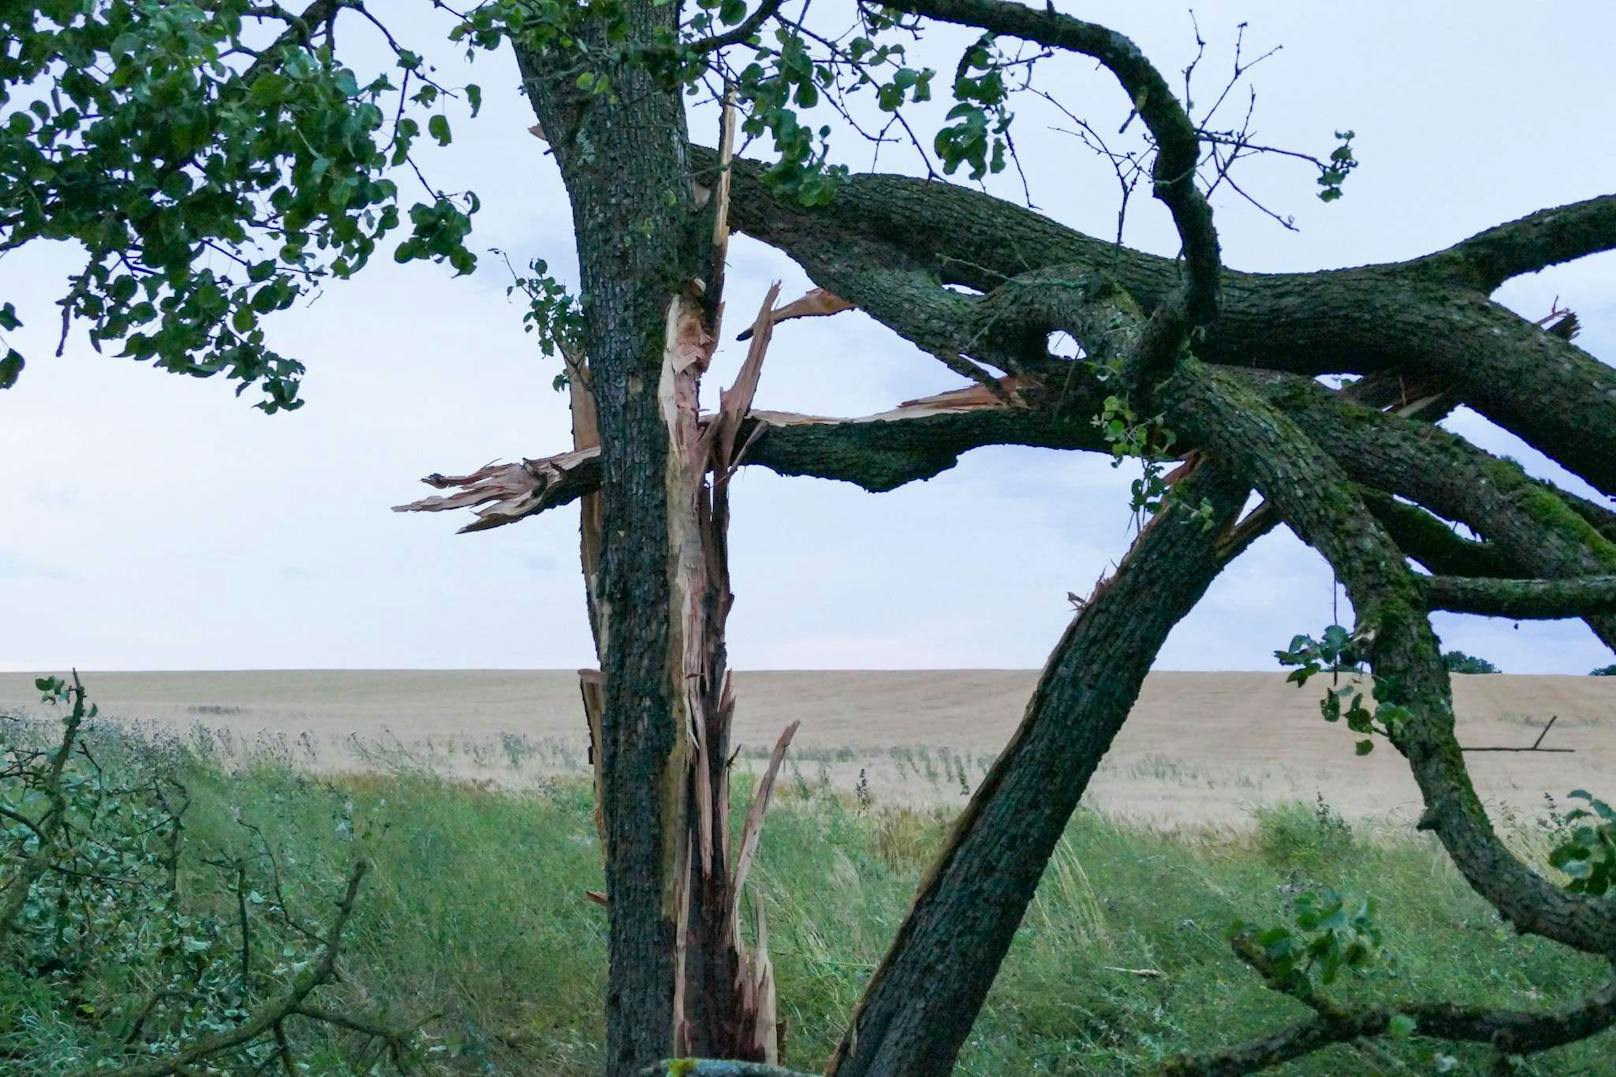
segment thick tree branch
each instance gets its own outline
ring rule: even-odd
[[[761,29],[764,23],[777,14],[785,0],[761,0],[758,6],[739,23],[727,31],[698,39],[687,46],[688,51],[695,54],[704,54],[745,42]]]
[[[1399,550],[1354,494],[1342,468],[1323,454],[1296,423],[1259,399],[1228,372],[1191,363],[1165,386],[1176,403],[1169,416],[1212,454],[1237,461],[1301,539],[1316,547],[1337,571],[1353,603],[1376,676],[1390,689],[1380,705],[1400,707],[1400,717],[1389,726],[1392,742],[1407,759],[1427,807],[1419,826],[1436,834],[1469,884],[1519,931],[1537,934],[1588,953],[1616,953],[1616,903],[1563,890],[1520,861],[1498,838],[1470,780],[1457,740],[1447,677],[1425,615],[1424,593]]]
[[[1401,501],[1382,491],[1361,486],[1357,493],[1402,550],[1432,573],[1462,576],[1513,578],[1529,575],[1510,557],[1494,544],[1467,539],[1456,533],[1450,524],[1417,505]]]
[[[1259,373],[1264,398],[1293,419],[1317,441],[1328,445],[1331,453],[1357,481],[1412,500],[1447,518],[1463,522],[1512,563],[1515,570],[1489,571],[1428,565],[1441,574],[1521,576],[1560,578],[1616,574],[1616,545],[1562,498],[1553,486],[1527,476],[1517,463],[1491,456],[1453,433],[1425,423],[1362,407],[1306,379]],[[1589,614],[1589,625],[1604,643],[1616,650],[1616,619],[1607,614]],[[1599,507],[1588,504],[1590,515]]]
[[[1233,545],[1224,541],[1246,498],[1247,486],[1216,467],[1197,465],[1180,482],[1174,500],[1146,526],[1113,577],[1098,584],[1051,654],[1020,726],[963,812],[881,964],[870,981],[827,1071],[835,1077],[949,1073],[1071,813],[1137,697],[1144,676],[1173,626],[1196,604],[1222,566],[1261,531],[1255,528]],[[1213,508],[1211,527],[1194,510],[1204,497]]]
[[[1552,619],[1616,613],[1616,576],[1607,576],[1553,580],[1539,579],[1502,579],[1437,576],[1424,581],[1430,608],[1514,619]]]
[[[1446,249],[1409,263],[1414,268],[1488,294],[1511,278],[1596,253],[1616,249],[1616,195],[1609,194],[1558,207],[1549,208],[1485,230]]]
[[[1402,263],[1306,274],[1223,273],[1219,317],[1195,350],[1202,359],[1229,365],[1266,367],[1311,375],[1332,372],[1367,373],[1388,368],[1432,371],[1448,381],[1455,395],[1607,492],[1616,492],[1616,372],[1572,344],[1490,302],[1477,291],[1443,282]],[[818,284],[855,303],[905,336],[970,338],[971,308],[939,285],[957,284],[987,292],[1032,271],[1065,265],[1068,276],[1106,272],[1149,313],[1171,298],[1182,282],[1178,264],[1083,235],[1023,207],[965,188],[873,173],[853,177],[826,208],[809,210],[774,195],[761,183],[756,162],[736,162],[736,227],[799,260]],[[868,274],[870,267],[901,267],[915,285],[928,284],[955,300],[953,310],[931,301],[922,315],[882,309],[884,284]],[[695,162],[711,168],[711,152],[692,147]],[[1014,342],[1014,325],[999,327]]]

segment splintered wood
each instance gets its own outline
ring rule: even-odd
[[[779,291],[776,284],[767,294],[754,325],[749,351],[733,386],[720,394],[719,412],[704,422],[699,409],[699,379],[710,361],[718,326],[714,307],[708,320],[698,320],[694,302],[676,300],[670,317],[661,395],[670,441],[667,471],[674,619],[670,626],[670,660],[681,672],[683,684],[674,701],[687,734],[685,763],[670,789],[689,808],[664,835],[678,866],[670,875],[678,887],[671,897],[677,921],[686,927],[677,941],[675,1053],[773,1062],[778,1053],[772,971],[765,944],[749,952],[740,932],[741,901],[746,875],[755,853],[770,789],[795,725],[782,734],[738,842],[732,842],[728,824],[730,744],[734,702],[725,646],[725,626],[732,603],[727,552],[728,479],[748,446],[739,436],[754,399],[772,330],[771,312]],[[753,902],[760,929],[764,927],[762,906]]]
[[[746,337],[750,348],[733,385],[721,392],[716,413],[702,415],[699,390],[719,339],[730,191],[729,156],[735,133],[735,111],[725,108],[719,179],[706,193],[712,204],[711,263],[706,280],[692,280],[668,302],[657,402],[668,441],[664,468],[669,598],[665,668],[675,743],[663,762],[657,793],[662,824],[662,915],[675,925],[674,1054],[775,1063],[780,1035],[763,903],[753,899],[753,945],[742,939],[742,895],[759,846],[765,812],[797,723],[781,733],[736,841],[729,828],[730,745],[735,703],[725,647],[725,627],[732,600],[728,561],[729,479],[770,426],[823,421],[804,416],[756,416],[752,409],[775,320],[835,313],[852,305],[819,289],[778,309],[779,284],[770,288]],[[612,610],[599,582],[605,541],[600,434],[592,372],[585,356],[566,354],[573,419],[573,448],[556,456],[489,465],[463,476],[428,475],[424,482],[447,493],[396,507],[399,512],[473,510],[477,519],[462,531],[485,531],[581,498],[580,550],[592,631],[603,668],[612,649],[612,621],[631,612]],[[606,679],[600,670],[580,670],[579,683],[588,722],[597,800],[596,823],[604,845],[608,836],[601,809],[605,793],[604,750],[612,735]],[[992,395],[966,389],[965,395],[911,402],[904,415],[982,406]],[[587,897],[610,907],[611,895],[590,891]]]

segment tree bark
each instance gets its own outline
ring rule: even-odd
[[[582,349],[588,358],[601,435],[601,512],[605,537],[597,595],[597,632],[603,644],[604,701],[601,715],[602,811],[605,826],[608,954],[606,1071],[629,1073],[670,1054],[674,1038],[677,873],[684,867],[673,819],[682,819],[686,741],[676,706],[684,688],[671,600],[673,550],[668,485],[669,435],[659,394],[667,349],[666,329],[686,301],[688,282],[702,273],[704,253],[694,222],[684,111],[677,89],[656,80],[641,64],[616,60],[603,23],[582,19],[579,34],[593,36],[616,96],[583,93],[559,58],[517,46],[519,65],[535,112],[547,132],[569,194],[578,246],[584,319]],[[642,41],[677,32],[677,6],[624,0],[627,34]]]
[[[827,1072],[839,1077],[919,1077],[949,1072],[993,981],[1051,854],[1093,773],[1128,714],[1157,652],[1173,627],[1196,603],[1233,552],[1220,544],[1245,501],[1247,486],[1208,467],[1178,484],[1175,501],[1147,525],[1114,576],[1098,585],[1051,654],[1020,726],[959,819],[943,852],[933,865],[885,958],[869,983]],[[1190,511],[1206,496],[1215,512],[1210,526]]]
[[[1448,262],[1415,261],[1300,274],[1222,272],[1219,317],[1196,347],[1198,358],[1230,366],[1256,366],[1307,374],[1364,373],[1407,365],[1442,373],[1458,397],[1607,493],[1616,494],[1616,456],[1608,448],[1616,432],[1616,370],[1488,300],[1486,283]],[[807,269],[817,284],[864,307],[877,296],[864,294],[847,276],[868,276],[873,267],[986,293],[1027,272],[1068,266],[1071,275],[1100,271],[1111,275],[1149,314],[1183,285],[1179,263],[1086,236],[1024,207],[966,188],[883,174],[855,175],[829,206],[809,210],[769,194],[755,162],[739,161],[736,169],[737,228],[791,255]],[[898,332],[908,337],[947,331],[935,302],[923,328],[912,316]],[[1567,252],[1550,247],[1539,252],[1536,266],[1518,252],[1510,263],[1512,274],[1551,263]],[[1616,242],[1608,227],[1581,239],[1574,253],[1611,249]],[[1535,216],[1492,232],[1530,233]],[[712,152],[693,147],[696,162],[710,161]]]

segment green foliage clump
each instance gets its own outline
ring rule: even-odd
[[[451,138],[438,87],[420,55],[396,46],[393,70],[362,77],[335,55],[330,34],[277,6],[237,0],[54,0],[0,8],[0,251],[41,240],[74,242],[85,255],[62,300],[63,339],[72,320],[87,323],[92,345],[117,344],[126,356],[202,378],[217,374],[263,391],[265,412],[296,408],[302,364],[269,348],[262,322],[332,278],[347,278],[363,268],[382,239],[402,224],[400,190],[387,173],[409,164],[422,124],[440,145]],[[465,244],[477,198],[434,192],[408,208],[410,231],[395,256],[447,262],[463,274],[476,264]],[[25,359],[11,348],[0,365],[0,388],[15,382]],[[0,328],[16,329],[21,317],[6,303]],[[481,92],[464,88],[474,112]]]
[[[1609,804],[1580,789],[1568,794],[1573,799],[1584,801],[1587,806],[1574,809],[1564,816],[1565,837],[1551,852],[1550,863],[1569,877],[1567,890],[1599,896],[1604,894],[1616,884],[1616,812]]]
[[[1350,730],[1363,736],[1355,744],[1356,755],[1368,755],[1374,748],[1373,735],[1391,736],[1393,724],[1407,717],[1406,708],[1392,702],[1393,686],[1383,678],[1372,685],[1371,696],[1377,702],[1374,711],[1365,706],[1362,688],[1356,681],[1330,688],[1320,702],[1321,716],[1331,724],[1344,720]],[[1302,634],[1293,637],[1288,647],[1274,652],[1281,665],[1295,667],[1286,680],[1301,686],[1323,670],[1358,672],[1363,662],[1358,642],[1344,626],[1330,625],[1318,639]]]
[[[1382,934],[1376,923],[1374,901],[1366,896],[1346,896],[1331,888],[1297,894],[1293,902],[1293,926],[1276,925],[1262,930],[1240,921],[1231,928],[1231,937],[1244,938],[1260,949],[1265,972],[1286,993],[1310,995],[1320,986],[1333,984],[1344,971],[1362,972],[1374,963],[1381,948]]]
[[[1468,674],[1496,674],[1501,672],[1497,666],[1485,659],[1469,655],[1461,651],[1454,650],[1443,653],[1442,660],[1447,671],[1451,673]]]
[[[1590,676],[1616,676],[1616,662],[1590,671]]]
[[[0,1056],[37,1074],[175,1057],[214,1037],[227,1036],[309,970],[329,941],[294,916],[282,892],[278,862],[258,828],[237,818],[238,840],[195,852],[183,841],[193,800],[181,774],[184,755],[172,747],[139,746],[82,725],[96,716],[80,685],[43,677],[37,683],[47,703],[72,705],[59,740],[50,744],[46,729],[13,719],[2,746],[11,763],[0,772],[0,892]],[[295,1067],[292,1041],[304,1042],[305,1028],[264,1030],[223,1052],[199,1055],[185,1072],[232,1073],[257,1071],[281,1061]]]

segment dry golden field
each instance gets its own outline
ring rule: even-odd
[[[520,786],[551,775],[584,772],[586,740],[574,673],[567,671],[267,671],[84,674],[104,717],[209,739],[232,754],[263,748],[323,771],[418,766],[464,778]],[[1302,690],[1285,683],[1281,673],[1153,673],[1135,710],[1092,786],[1087,803],[1115,816],[1165,825],[1239,825],[1259,805],[1323,797],[1349,818],[1406,821],[1416,813],[1417,795],[1400,758],[1385,745],[1363,760],[1352,755],[1353,734],[1318,718],[1319,681]],[[785,723],[802,720],[787,773],[795,781],[865,788],[876,802],[959,803],[1010,734],[1037,675],[1030,671],[752,671],[737,674],[737,739],[744,765],[756,767]],[[1469,756],[1478,787],[1490,804],[1529,815],[1574,787],[1616,797],[1616,678],[1494,675],[1454,677],[1462,743],[1468,746],[1528,746],[1551,715],[1560,719],[1543,746],[1576,749],[1572,754],[1478,753]],[[0,674],[0,712],[40,712],[28,674]]]

